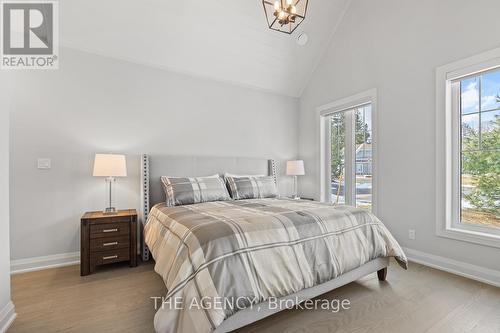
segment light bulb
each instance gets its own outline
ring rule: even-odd
[[[285,12],[284,11],[280,11],[278,17],[280,19],[284,19],[285,17]]]
[[[291,14],[296,14],[297,12],[296,6],[293,6],[292,4],[291,9]]]
[[[279,11],[281,8],[280,3],[279,1],[275,1],[274,6],[275,11]]]
[[[293,0],[286,0],[286,4],[289,6],[292,4]]]

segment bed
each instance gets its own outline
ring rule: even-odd
[[[143,155],[143,233],[142,255],[145,261],[152,255],[155,260],[155,270],[164,280],[167,290],[164,302],[155,315],[155,328],[158,333],[177,332],[229,332],[285,309],[276,305],[278,301],[287,300],[287,306],[310,299],[376,271],[380,280],[384,280],[390,257],[394,257],[400,266],[406,268],[407,260],[400,246],[381,222],[372,214],[364,210],[346,206],[334,206],[316,202],[275,198],[217,201],[170,207],[166,206],[159,180],[162,175],[181,176],[194,176],[225,172],[241,174],[269,174],[278,183],[277,164],[274,160],[231,158],[156,156]]]

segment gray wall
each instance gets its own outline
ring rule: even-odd
[[[0,79],[0,86],[2,93],[0,96],[0,315],[7,304],[9,304],[11,298],[10,293],[10,260],[9,255],[10,251],[9,244],[9,157],[9,106],[7,81],[4,73]],[[0,317],[0,332],[5,322],[6,318]]]
[[[119,180],[116,191],[118,207],[139,207],[139,153],[195,155],[295,158],[298,150],[298,100],[291,98],[177,74],[63,48],[59,70],[16,72],[13,111],[11,118],[11,228],[12,260],[79,251],[79,220],[84,211],[102,209],[105,205],[105,180],[90,177],[94,152],[114,152],[128,154],[129,177]],[[52,170],[38,170],[35,163],[38,157],[52,158]]]
[[[496,0],[425,0],[421,1],[401,0],[389,0],[369,1],[353,0],[328,49],[302,97],[300,104],[300,156],[306,160],[308,173],[300,182],[302,195],[319,197],[319,128],[315,108],[326,103],[372,88],[378,88],[379,136],[379,215],[382,220],[405,247],[494,269],[500,270],[500,249],[435,237],[435,126],[435,71],[436,67],[500,46],[500,19],[500,2]],[[417,238],[413,242],[408,239],[409,228],[415,229]]]

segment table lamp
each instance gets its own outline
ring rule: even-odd
[[[117,209],[112,204],[112,184],[116,181],[116,177],[126,177],[127,173],[126,160],[125,155],[109,154],[96,154],[94,162],[93,175],[95,177],[105,177],[106,182],[109,186],[109,203],[108,207],[104,209],[104,214],[117,214]]]
[[[297,176],[305,175],[304,163],[303,160],[293,160],[291,161],[287,161],[286,168],[286,175],[293,176],[294,178],[293,199],[300,199],[297,194]]]

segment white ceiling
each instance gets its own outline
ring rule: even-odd
[[[350,0],[310,0],[307,18],[292,36],[267,29],[261,0],[122,0],[73,0],[60,2],[60,36],[62,46],[83,50],[97,54],[180,72],[267,90],[295,97],[299,96],[343,14]],[[295,38],[302,32],[306,32],[310,39],[306,46],[298,46]]]

